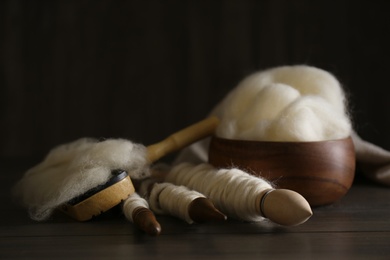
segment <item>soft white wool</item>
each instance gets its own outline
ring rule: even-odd
[[[139,179],[148,173],[146,158],[146,148],[142,145],[133,143],[129,141],[121,139],[109,139],[102,142],[93,139],[83,138],[70,143],[59,146],[50,151],[44,160],[39,164],[27,171],[23,177],[16,185],[14,189],[14,194],[28,209],[31,218],[38,220],[43,220],[50,216],[50,215],[55,208],[75,197],[84,193],[88,190],[104,183],[111,177],[111,170],[120,169],[127,171],[132,178]]]
[[[334,76],[327,72],[318,68],[302,65],[277,67],[250,75],[241,82],[214,108],[211,114],[220,118],[221,122],[216,131],[216,136],[231,139],[266,141],[320,141],[344,138],[351,134],[351,123],[347,113],[345,96],[340,84]],[[209,137],[183,149],[173,164],[184,162],[200,163],[207,162],[208,157]]]
[[[345,97],[340,84],[333,75],[321,69],[302,65],[280,67],[253,74],[245,79],[211,112],[222,120],[217,130],[217,135],[223,138],[266,141],[319,141],[343,138],[349,136],[351,131],[351,124],[345,106]]]

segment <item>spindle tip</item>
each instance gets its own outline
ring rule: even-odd
[[[137,226],[148,234],[152,236],[156,236],[160,234],[161,232],[161,227],[159,223],[157,221],[152,211],[147,208],[143,207],[139,207],[134,210],[133,215],[133,221]]]
[[[228,218],[227,217],[217,209],[216,209],[214,205],[210,200],[206,198],[201,197],[192,201],[190,205],[189,204],[189,208],[188,212],[191,219],[195,222],[199,223],[213,221],[224,221]]]
[[[313,214],[310,206],[306,199],[301,195],[295,191],[284,189],[274,189],[276,190],[271,190],[263,195],[260,202],[260,209],[264,217],[278,224],[286,226],[294,226],[299,225],[307,221]]]

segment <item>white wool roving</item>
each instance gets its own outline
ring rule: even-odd
[[[217,136],[230,139],[269,141],[320,141],[344,138],[351,134],[351,123],[346,110],[345,96],[340,84],[334,76],[323,70],[313,67],[303,65],[278,67],[253,74],[245,79],[216,107],[212,113],[221,119],[221,123],[217,129]]]
[[[149,174],[146,159],[146,148],[142,145],[133,143],[129,141],[121,139],[110,139],[100,142],[96,140],[87,138],[83,138],[67,144],[61,145],[51,150],[44,160],[39,164],[28,170],[22,178],[15,186],[13,191],[16,198],[18,198],[24,206],[26,206],[32,219],[39,220],[43,220],[50,216],[55,208],[75,197],[84,193],[88,190],[104,183],[112,176],[111,171],[117,169],[121,169],[127,171],[131,178],[139,179]]]

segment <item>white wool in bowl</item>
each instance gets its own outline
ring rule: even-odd
[[[320,141],[344,138],[351,134],[351,123],[346,110],[345,97],[343,90],[336,78],[328,72],[317,68],[303,65],[278,67],[253,74],[246,78],[233,90],[227,96],[221,103],[216,106],[212,113],[220,118],[221,122],[216,133],[219,137],[231,139],[266,141]]]

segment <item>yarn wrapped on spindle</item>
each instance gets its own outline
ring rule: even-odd
[[[176,185],[182,185],[199,192],[210,198],[217,208],[229,216],[246,221],[260,221],[265,218],[260,214],[256,205],[259,200],[259,196],[268,190],[272,189],[271,184],[265,180],[251,175],[239,169],[216,169],[208,164],[203,164],[195,165],[187,163],[183,163],[176,166],[170,171],[165,180]]]
[[[301,65],[278,67],[253,74],[245,79],[211,112],[222,120],[215,134],[221,138],[260,141],[319,141],[339,139],[349,136],[351,131],[351,123],[346,110],[345,96],[340,84],[333,75],[323,70],[313,67]]]
[[[123,202],[122,206],[123,212],[125,216],[129,221],[134,222],[133,215],[134,211],[138,208],[145,208],[149,209],[149,205],[148,202],[137,193],[133,193]]]
[[[126,218],[131,222],[136,224],[140,228],[149,234],[154,236],[160,234],[161,230],[161,225],[157,221],[153,213],[149,208],[148,202],[137,193],[133,193],[123,202],[122,206],[123,212]]]
[[[205,196],[197,191],[191,190],[184,186],[177,186],[171,183],[155,183],[152,188],[150,194],[149,199],[149,203],[152,210],[158,214],[164,214],[174,216],[184,220],[191,225],[194,221],[191,217],[189,213],[190,206],[193,201],[199,198],[205,198]]]
[[[202,164],[196,165],[188,163],[183,163],[176,166],[170,171],[166,177],[166,181],[179,185],[184,185],[189,188],[200,192],[208,196],[217,208],[231,217],[237,218],[246,221],[260,221],[266,218],[278,224],[288,226],[293,226],[301,224],[308,220],[312,214],[310,206],[306,200],[299,194],[290,190],[281,189],[275,190],[270,183],[261,178],[255,177],[237,168],[225,169],[215,169],[211,164]]]

